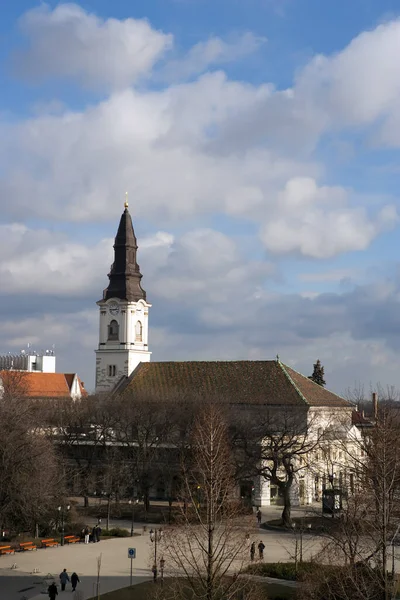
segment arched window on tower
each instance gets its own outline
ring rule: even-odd
[[[112,320],[109,325],[108,328],[108,340],[113,341],[118,341],[119,339],[119,325],[117,321],[116,320]]]
[[[140,342],[142,341],[142,323],[139,321],[138,320],[136,324],[135,335],[135,341]]]

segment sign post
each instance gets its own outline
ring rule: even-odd
[[[132,586],[133,578],[133,559],[137,558],[136,557],[136,548],[128,548],[128,558],[129,558],[131,563],[130,572],[130,586]]]

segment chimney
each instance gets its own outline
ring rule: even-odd
[[[375,421],[377,420],[378,416],[378,400],[377,393],[373,391],[372,396],[373,413]]]

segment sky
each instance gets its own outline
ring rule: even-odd
[[[86,0],[78,4],[16,0],[2,5],[0,24],[0,353],[17,353],[29,345],[39,351],[55,346],[58,371],[78,372],[89,390],[93,389],[98,329],[98,306],[113,257],[113,242],[127,191],[139,248],[138,259],[150,308],[149,326],[152,360],[265,360],[276,358],[309,376],[318,357],[324,366],[327,387],[340,394],[363,385],[366,393],[377,384],[400,387],[400,238],[399,234],[400,144],[400,10],[397,0],[141,0]]]

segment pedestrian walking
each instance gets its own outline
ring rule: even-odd
[[[262,514],[260,510],[261,509],[258,509],[256,514],[258,526],[259,525],[260,527],[262,518]]]
[[[71,574],[71,579],[72,591],[75,591],[77,585],[80,581],[80,580],[76,572],[73,572],[72,576]]]
[[[95,529],[96,529],[96,541],[98,542],[100,541],[100,537],[102,532],[102,530],[99,524],[98,524]]]
[[[86,527],[84,529],[84,543],[87,544],[89,543],[90,535],[90,530],[88,526],[86,524]]]
[[[251,562],[254,562],[255,554],[255,542],[253,541],[250,547],[250,558]]]
[[[92,539],[93,543],[97,542],[97,526],[94,526],[92,529]]]
[[[258,545],[259,556],[259,560],[262,561],[264,557],[263,554],[265,547],[264,542],[263,544],[262,540],[261,540]]]
[[[55,582],[53,582],[48,588],[48,595],[50,599],[51,600],[55,600],[58,593],[57,587]]]
[[[61,591],[65,591],[67,582],[71,581],[65,568],[60,574],[59,578],[61,583]]]

